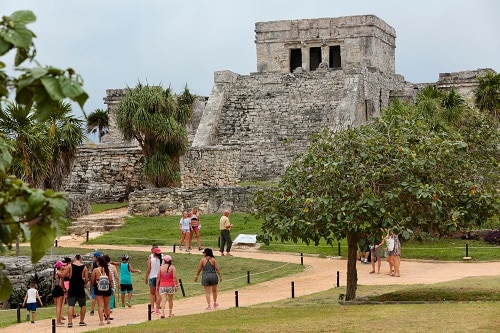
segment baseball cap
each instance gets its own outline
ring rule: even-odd
[[[98,251],[94,252],[93,256],[95,257],[99,257],[102,256],[102,253]]]
[[[130,258],[131,257],[127,254],[123,254],[122,256],[122,260],[129,260]]]
[[[167,262],[171,261],[172,259],[170,255],[165,255],[163,258],[164,261]]]
[[[161,254],[162,252],[160,248],[154,248],[153,251],[153,253],[157,254]]]

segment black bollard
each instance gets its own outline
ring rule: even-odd
[[[340,285],[340,273],[341,272],[337,271],[337,287],[341,286]]]
[[[55,247],[58,247],[58,241],[56,238],[55,243]]]
[[[339,241],[338,243],[338,255],[340,258],[341,254],[341,245]]]
[[[220,235],[218,238],[218,248],[220,248],[221,240]]]
[[[86,242],[90,241],[89,240],[89,231],[87,231],[86,234]]]
[[[250,271],[247,271],[247,284],[250,284]]]
[[[185,295],[185,291],[183,286],[182,281],[183,280],[179,279],[179,282],[181,290],[183,297],[187,296]]]
[[[238,298],[238,292],[236,289],[235,294],[235,307],[239,307]]]
[[[467,242],[466,245],[466,257],[469,257],[468,244]]]
[[[21,323],[21,308],[19,304],[18,303],[17,312],[17,322],[20,323]]]
[[[56,333],[56,320],[54,319],[52,319],[52,333]]]
[[[303,265],[303,253],[299,254],[301,255],[301,265]]]
[[[148,321],[151,321],[151,304],[148,304]]]
[[[173,253],[177,252],[176,251],[176,244],[174,244],[173,247]]]
[[[295,297],[294,286],[294,281],[292,281],[291,284],[291,288],[292,296],[290,297],[294,298]]]

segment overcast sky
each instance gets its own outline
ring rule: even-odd
[[[84,78],[84,88],[90,96],[84,110],[89,113],[98,108],[107,108],[103,101],[107,90],[135,86],[138,82],[170,86],[178,93],[187,84],[192,93],[208,97],[213,85],[213,73],[222,69],[245,75],[256,71],[255,22],[267,21],[334,17],[370,14],[376,15],[396,29],[396,72],[404,76],[406,80],[415,83],[438,81],[439,73],[486,68],[500,72],[500,0],[341,0],[247,0],[21,0],[0,0],[0,15],[9,15],[16,10],[29,9],[37,15],[37,22],[29,26],[36,34],[37,60],[43,65],[52,65],[59,68],[72,68]],[[76,106],[75,115],[82,115]]]

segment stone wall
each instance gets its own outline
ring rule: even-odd
[[[80,147],[71,173],[65,185],[65,189],[71,195],[78,194],[87,196],[92,203],[101,203],[126,201],[130,192],[139,189],[144,188],[146,183],[142,174],[143,158],[142,153],[139,147],[131,147],[126,145],[110,144],[100,144],[98,145],[84,145]]]
[[[219,187],[179,189],[181,188],[168,189],[164,188],[160,189],[148,189],[134,192],[130,194],[129,201],[129,209],[128,213],[132,215],[154,216],[165,215],[181,215],[184,210],[190,210],[194,207],[198,207],[203,214],[220,213],[227,209],[233,212],[249,212],[249,200],[258,187],[254,186],[248,186],[242,187],[236,186],[234,187]]]
[[[342,63],[342,68],[346,68],[353,64],[361,64],[365,67],[373,67],[385,72],[395,73],[395,42],[396,34],[395,29],[374,15],[363,15],[332,18],[307,19],[260,22],[255,23],[257,60],[257,72],[279,72],[284,73],[291,72],[290,63],[291,49],[301,49],[302,67],[305,71],[310,69],[310,48],[321,48],[321,61],[329,64],[329,46],[340,46]]]
[[[403,83],[402,77],[359,66],[348,70],[320,69],[316,71],[284,74],[268,73],[256,73],[244,76],[225,71],[215,75],[215,87],[211,95],[201,122],[193,142],[193,148],[200,149],[214,145],[237,147],[241,150],[239,164],[241,180],[274,180],[280,177],[284,169],[297,154],[307,149],[311,135],[319,132],[324,128],[337,129],[343,126],[363,124],[369,118],[378,116],[382,108],[388,105],[390,91],[401,87]]]
[[[25,286],[29,277],[37,273],[37,275],[45,277],[45,281],[50,282],[53,272],[53,265],[58,261],[66,257],[74,258],[75,254],[67,254],[62,256],[46,255],[36,264],[32,264],[30,256],[22,256],[14,257],[4,256],[0,257],[0,262],[6,265],[5,269],[14,289],[20,288],[21,286]],[[88,265],[93,259],[92,253],[82,254],[82,260],[84,264]]]
[[[205,147],[203,149],[193,148],[188,151],[181,159],[180,167],[181,177],[181,187],[185,188],[208,187],[215,187],[236,185],[240,181],[239,159],[240,152],[239,147],[219,146]]]

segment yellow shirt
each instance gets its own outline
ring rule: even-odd
[[[220,218],[220,230],[225,230],[229,228],[230,226],[230,221],[228,217],[224,215]]]

